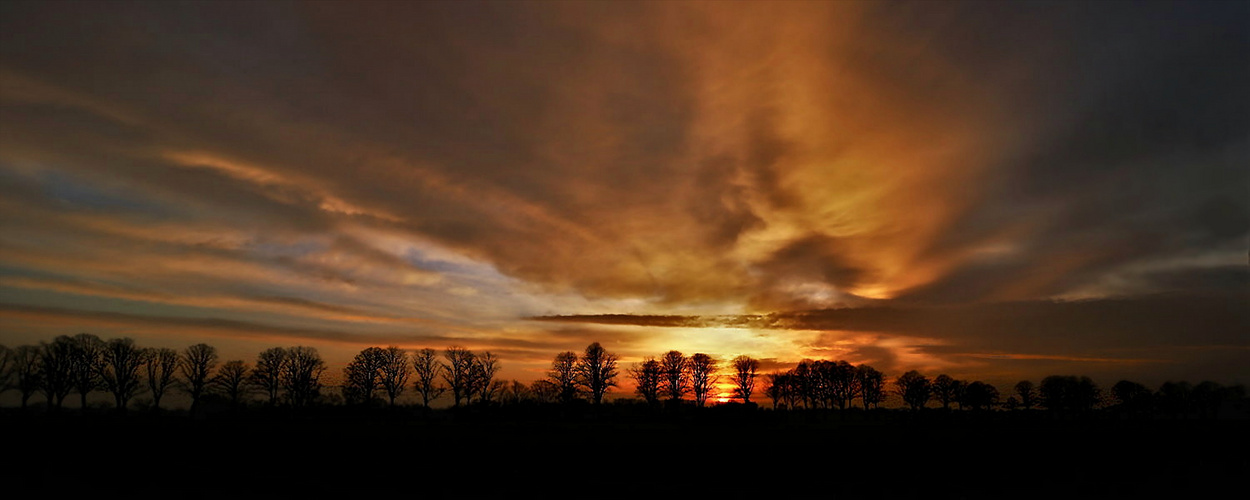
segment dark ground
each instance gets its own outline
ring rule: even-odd
[[[33,493],[8,498],[63,497],[77,493],[121,494],[124,498],[360,498],[380,494],[410,498],[494,497],[587,498],[647,495],[693,497],[733,493],[735,497],[972,498],[1244,498],[1250,473],[1250,420],[1059,418],[1040,412],[984,415],[933,412],[920,417],[901,411],[830,413],[719,411],[621,415],[543,411],[524,413],[361,411],[340,408],[300,414],[280,411],[189,417],[185,414],[33,415],[9,410],[0,414],[5,436],[3,480],[5,491]]]

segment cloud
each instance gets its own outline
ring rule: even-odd
[[[180,4],[160,7],[10,2],[0,7],[0,252],[6,296],[27,306],[71,310],[89,300],[158,312],[196,300],[231,322],[256,313],[295,333],[320,320],[339,321],[343,332],[409,320],[497,340],[522,355],[517,339],[537,340],[580,322],[600,325],[559,343],[571,347],[595,335],[615,335],[632,357],[659,349],[664,340],[706,350],[712,337],[734,351],[756,348],[780,363],[822,352],[885,364],[948,367],[999,354],[1020,360],[1173,358],[1101,352],[1145,340],[1160,348],[1245,343],[1207,320],[1188,340],[1163,330],[1204,314],[1244,326],[1244,320],[1182,297],[1228,297],[1245,290],[1250,142],[1250,41],[1241,4],[1011,6],[980,3],[574,3]],[[1107,328],[1095,318],[1117,318],[1120,306],[1158,323],[1122,318]],[[656,334],[625,340],[629,326],[655,327]],[[747,331],[781,338],[732,337]]]

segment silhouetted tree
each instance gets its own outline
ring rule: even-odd
[[[1130,415],[1135,415],[1144,413],[1149,411],[1152,404],[1152,391],[1143,385],[1138,383],[1125,380],[1121,380],[1111,387],[1111,396],[1116,402],[1120,410]]]
[[[57,337],[51,342],[40,342],[40,369],[42,373],[40,387],[51,409],[60,409],[64,399],[73,389],[73,372],[74,342],[71,337],[62,335]]]
[[[115,400],[116,410],[125,411],[129,402],[140,390],[142,383],[140,371],[145,359],[144,350],[135,345],[132,339],[126,338],[115,338],[106,342],[102,352],[100,368],[100,379],[105,390],[111,393]]]
[[[321,385],[320,378],[325,369],[325,364],[314,347],[297,346],[286,350],[286,360],[281,378],[281,383],[292,406],[299,408],[312,404],[320,394]]]
[[[830,362],[825,365],[825,385],[832,400],[838,405],[839,409],[846,409],[859,394],[861,390],[855,367],[844,360],[840,360],[836,362]]]
[[[216,376],[212,380],[212,384],[231,401],[231,408],[236,408],[247,393],[250,368],[243,360],[231,360],[224,363],[218,371]]]
[[[479,391],[479,402],[489,404],[502,398],[508,390],[510,386],[510,382],[503,380],[492,380],[487,384],[485,384],[484,389]]]
[[[785,390],[784,374],[775,372],[765,375],[766,385],[764,391],[765,394],[770,400],[774,409],[780,408],[783,398],[783,394]]]
[[[472,372],[476,357],[470,350],[457,346],[447,347],[444,353],[446,362],[443,366],[442,375],[453,395],[454,406],[460,406],[461,401],[471,394],[472,382]]]
[[[601,404],[603,398],[607,391],[616,386],[618,356],[605,350],[597,341],[588,346],[577,362],[575,368],[578,383],[586,390],[594,404]]]
[[[859,365],[856,369],[856,375],[859,381],[861,398],[865,409],[877,407],[885,400],[885,378],[883,374],[872,367],[867,365]]]
[[[13,350],[0,343],[0,395],[11,388],[12,382]]]
[[[1049,376],[1042,380],[1038,391],[1042,405],[1053,411],[1059,411],[1068,410],[1085,412],[1090,410],[1097,405],[1100,399],[1100,391],[1094,382],[1088,377],[1064,376]]]
[[[421,395],[424,408],[430,408],[430,402],[438,398],[446,390],[438,383],[443,367],[437,360],[437,350],[426,348],[415,353],[413,357],[413,366],[416,377],[414,384],[417,392]]]
[[[151,348],[143,350],[145,372],[149,391],[153,399],[153,409],[160,410],[161,397],[174,381],[174,377],[179,364],[179,356],[175,350],[167,348]]]
[[[661,392],[667,396],[670,401],[680,401],[689,390],[689,372],[687,367],[688,361],[680,351],[672,350],[663,355],[660,362],[663,375]]]
[[[768,379],[769,384],[765,392],[772,401],[775,408],[779,405],[788,409],[796,409],[802,400],[801,389],[802,385],[799,381],[800,377],[797,370],[791,370],[786,372],[769,374]]]
[[[1189,382],[1183,381],[1168,381],[1161,385],[1156,395],[1156,399],[1159,405],[1161,411],[1165,412],[1174,418],[1181,417],[1187,417],[1190,412],[1191,400],[1193,388]]]
[[[796,367],[788,372],[787,387],[791,396],[795,401],[788,406],[796,407],[798,402],[802,402],[805,408],[815,408],[821,398],[822,389],[819,385],[820,380],[815,373],[815,361],[804,359]]]
[[[1092,410],[1100,404],[1102,399],[1101,390],[1089,377],[1082,376],[1077,380],[1076,389],[1073,399],[1073,407],[1081,411],[1087,412]]]
[[[383,351],[380,368],[380,382],[382,389],[386,392],[390,406],[395,406],[395,400],[403,393],[413,369],[410,364],[407,352],[396,346],[389,346]]]
[[[719,378],[718,372],[718,361],[709,355],[702,353],[696,353],[690,357],[687,365],[690,373],[691,388],[697,406],[702,407],[707,399],[715,389],[716,384]]]
[[[263,391],[266,396],[269,406],[277,405],[282,385],[282,377],[288,362],[287,350],[280,347],[274,347],[265,350],[258,354],[256,364],[251,373],[250,380],[253,385]]]
[[[657,404],[659,400],[661,383],[664,373],[661,364],[653,358],[647,357],[642,363],[636,364],[629,371],[630,376],[634,379],[636,387],[635,392],[641,396],[648,404],[653,405]]]
[[[72,375],[74,390],[80,394],[80,408],[85,410],[87,406],[87,395],[100,387],[99,373],[102,360],[102,352],[104,348],[104,341],[94,335],[86,333],[80,333],[73,337]]]
[[[1211,381],[1202,381],[1193,388],[1191,401],[1194,409],[1196,409],[1200,418],[1213,418],[1218,415],[1225,400],[1230,399],[1229,396],[1234,392],[1218,383]]]
[[[734,392],[736,397],[740,399],[744,404],[750,403],[750,399],[754,390],[757,371],[760,365],[759,361],[748,356],[744,355],[740,355],[733,359],[732,364],[734,371],[732,379],[735,386]]]
[[[557,354],[553,360],[548,376],[549,380],[558,387],[560,402],[568,404],[574,401],[578,396],[577,373],[577,354],[571,351],[566,351]]]
[[[533,398],[529,387],[524,383],[513,379],[502,392],[500,399],[502,403],[509,404],[521,404],[529,401]]]
[[[540,379],[535,381],[530,385],[529,390],[536,402],[544,404],[557,402],[560,398],[560,389],[553,381],[546,379]]]
[[[479,402],[489,403],[495,391],[499,389],[494,383],[494,377],[499,368],[498,358],[488,351],[474,358],[470,371],[470,381],[468,394],[471,398],[476,393]]]
[[[930,398],[930,383],[928,379],[917,371],[912,370],[898,377],[895,381],[896,390],[908,406],[913,410],[918,410],[924,407]]]
[[[1030,410],[1037,404],[1036,397],[1036,392],[1033,383],[1027,380],[1022,380],[1015,385],[1014,388],[1016,393],[1019,397],[1019,402],[1021,407],[1026,410]]]
[[[961,406],[966,406],[975,411],[977,410],[990,409],[997,404],[1000,395],[998,391],[993,385],[979,381],[975,381],[965,385],[960,395],[960,402]]]
[[[12,360],[12,375],[15,387],[20,392],[20,408],[26,408],[30,397],[42,388],[42,377],[43,373],[41,368],[42,354],[40,347],[32,345],[23,345],[13,349]]]
[[[190,412],[196,412],[201,397],[212,380],[212,376],[218,362],[218,356],[216,348],[207,344],[201,343],[190,346],[184,350],[180,361],[179,368],[184,384],[184,388],[191,398]]]
[[[942,404],[942,409],[950,409],[950,403],[957,401],[958,397],[958,388],[959,382],[946,374],[940,374],[932,381],[931,388],[932,396]]]
[[[374,394],[379,385],[381,365],[383,361],[384,350],[379,347],[368,347],[359,352],[345,367],[342,388],[343,397],[347,402],[367,404],[373,400]]]

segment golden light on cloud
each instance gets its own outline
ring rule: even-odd
[[[674,349],[725,357],[748,353],[781,368],[806,357],[843,359],[897,369],[954,370],[994,362],[1025,364],[1169,357],[1128,353],[1125,346],[1223,345],[1245,318],[1216,310],[1246,291],[1245,101],[1244,28],[1197,7],[1195,23],[1174,23],[1156,6],[1034,7],[936,2],[415,3],[293,4],[254,10],[201,4],[145,9],[152,44],[135,41],[132,9],[49,3],[11,6],[0,61],[0,306],[13,306],[24,330],[63,334],[77,314],[119,332],[149,316],[227,322],[212,328],[193,321],[170,331],[171,345],[205,333],[343,343],[375,339],[437,347],[456,342],[504,351],[526,377],[541,372],[545,357],[600,340],[632,361]],[[962,356],[986,351],[1019,354],[1008,359]],[[203,45],[183,33],[208,33],[216,43]]]

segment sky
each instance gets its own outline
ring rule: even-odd
[[[212,343],[226,359],[250,359],[269,346],[316,346],[334,371],[367,346],[487,349],[501,358],[504,379],[541,379],[556,353],[600,342],[628,365],[669,350],[760,358],[765,372],[789,368],[804,358],[868,363],[892,377],[910,369],[1006,384],[1057,374],[1089,375],[1107,386],[1124,377],[1153,385],[1171,379],[1250,383],[1250,6],[1244,2],[7,2],[0,3],[0,344],[16,346],[83,331],[162,348]]]

